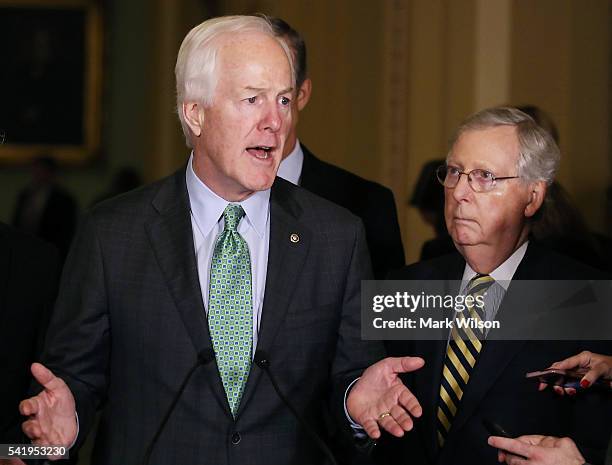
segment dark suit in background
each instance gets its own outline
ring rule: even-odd
[[[62,260],[66,257],[70,244],[75,232],[77,220],[77,205],[73,195],[57,185],[48,186],[48,191],[45,195],[45,202],[41,205],[32,205],[34,198],[40,189],[29,187],[20,192],[13,216],[13,224],[16,228],[36,236],[56,246],[61,254]]]
[[[382,463],[396,463],[399,457],[410,457],[410,464],[462,465],[473,464],[497,464],[497,451],[486,443],[489,433],[483,424],[483,419],[496,422],[514,437],[524,434],[537,434],[573,437],[587,459],[600,464],[612,427],[609,421],[610,397],[594,391],[571,398],[561,398],[550,390],[539,392],[535,381],[524,378],[527,372],[543,369],[552,363],[589,348],[583,344],[571,341],[558,342],[540,341],[486,341],[471,375],[444,447],[440,449],[437,439],[436,421],[440,384],[447,343],[446,339],[438,341],[386,341],[389,356],[410,355],[423,357],[427,363],[422,369],[406,376],[405,382],[419,400],[423,408],[423,415],[416,423],[416,429],[400,440],[387,438],[377,447]],[[531,243],[512,280],[605,279],[599,272],[574,261]],[[461,280],[466,262],[459,253],[450,255],[412,265],[392,275],[390,279],[413,280]],[[511,284],[499,308],[498,317],[518,310],[523,303],[520,296],[513,293]],[[609,342],[596,345],[600,352],[607,345],[607,353],[611,352]]]
[[[94,464],[140,463],[146,448],[181,382],[203,348],[212,347],[198,276],[184,169],[166,179],[98,205],[86,219],[69,254],[56,310],[49,332],[43,362],[67,383],[75,397],[80,427],[79,444],[91,426],[96,408],[104,409],[94,450]],[[270,235],[267,278],[257,349],[269,353],[270,367],[284,393],[321,436],[326,437],[323,418],[331,394],[336,409],[342,409],[345,388],[362,370],[382,356],[382,345],[360,341],[360,283],[371,276],[362,223],[349,212],[277,177],[270,197]],[[215,361],[196,370],[157,444],[150,464],[324,464],[322,453],[275,393],[267,376],[253,364],[235,422],[232,417]]]
[[[314,156],[303,144],[304,158],[300,181],[300,186],[320,196],[345,208],[362,219],[365,227],[367,242],[370,253],[374,275],[376,279],[383,279],[390,270],[397,269],[405,265],[404,251],[394,197],[391,190],[377,183],[362,178],[341,168],[325,162]]]
[[[22,418],[18,411],[18,404],[25,397],[31,378],[29,367],[37,359],[55,297],[60,270],[59,257],[54,247],[39,240],[0,223],[0,365],[2,372],[0,387],[0,443],[22,442],[20,425]]]

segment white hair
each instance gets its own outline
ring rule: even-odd
[[[259,33],[267,35],[277,41],[284,50],[290,65],[293,80],[295,84],[295,74],[292,54],[285,43],[274,35],[274,31],[268,19],[262,16],[224,16],[207,20],[195,27],[187,34],[180,47],[175,68],[177,101],[177,110],[187,145],[191,148],[190,130],[185,120],[182,107],[184,102],[200,102],[206,107],[213,103],[216,86],[219,78],[217,70],[217,58],[219,49],[222,44],[221,37],[241,33]]]
[[[469,117],[461,124],[451,141],[451,148],[463,133],[472,130],[479,130],[506,125],[516,127],[519,144],[519,156],[517,164],[518,176],[526,182],[544,181],[549,185],[553,183],[560,160],[560,151],[556,143],[550,134],[536,123],[529,115],[515,108],[509,107],[495,107],[480,111]]]

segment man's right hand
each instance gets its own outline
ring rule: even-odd
[[[31,439],[33,444],[40,445],[53,445],[69,447],[73,444],[77,436],[77,429],[75,401],[71,391],[63,380],[57,377],[48,369],[41,364],[35,363],[30,367],[34,378],[45,388],[37,395],[22,401],[19,406],[21,414],[30,418],[22,424],[22,431]]]

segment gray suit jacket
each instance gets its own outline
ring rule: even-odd
[[[193,366],[200,351],[212,347],[197,272],[184,169],[163,180],[99,205],[85,218],[67,260],[43,361],[67,382],[75,396],[80,423],[78,447],[91,426],[96,408],[104,409],[94,451],[94,464],[140,464],[145,450],[186,373]],[[272,190],[269,260],[258,348],[269,353],[270,367],[284,393],[322,436],[329,434],[324,426],[328,402],[331,397],[334,408],[341,409],[344,389],[364,368],[384,355],[380,345],[360,341],[360,280],[370,278],[370,265],[361,222],[347,211],[277,177]],[[252,367],[236,421],[232,418],[215,362],[197,368],[155,448],[150,464],[302,464],[325,463],[323,455],[276,395],[268,378],[256,365]],[[299,234],[299,242],[289,241],[292,233]]]

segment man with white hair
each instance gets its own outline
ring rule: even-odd
[[[22,429],[36,444],[81,445],[92,424],[95,412],[102,407],[93,464],[302,464],[325,463],[324,448],[316,436],[325,438],[324,414],[327,402],[343,414],[347,389],[364,368],[383,357],[382,345],[360,341],[359,328],[360,282],[372,276],[362,224],[351,213],[276,177],[291,121],[291,100],[296,93],[291,54],[263,17],[240,16],[211,19],[192,29],[179,50],[176,68],[178,114],[188,143],[193,150],[187,166],[170,177],[95,207],[85,220],[70,252],[41,364],[34,364],[31,371],[44,390],[21,404],[21,413],[29,416]],[[418,415],[418,404],[406,388],[397,386],[397,373],[420,367],[420,360],[407,357],[376,362],[349,395],[352,417],[374,422],[380,408],[400,407],[409,415]]]
[[[530,224],[541,206],[548,186],[553,181],[560,157],[559,150],[552,138],[527,115],[515,109],[499,107],[481,111],[468,118],[457,131],[445,164],[438,169],[438,178],[445,188],[445,215],[446,225],[458,252],[410,266],[393,275],[391,279],[461,281],[459,292],[466,296],[488,296],[480,312],[474,312],[474,317],[485,321],[519,319],[523,308],[529,308],[528,296],[513,291],[512,282],[519,280],[555,280],[599,278],[598,272],[541,247],[529,240]],[[580,345],[573,341],[554,342],[529,340],[527,332],[514,335],[514,340],[489,340],[487,331],[451,329],[442,332],[439,341],[386,341],[389,356],[408,354],[425,359],[425,368],[403,378],[422,405],[423,413],[413,432],[406,434],[404,439],[379,445],[378,450],[391,457],[410,456],[412,464],[497,464],[497,451],[488,445],[487,438],[495,433],[489,425],[495,423],[513,436],[537,433],[586,439],[590,447],[600,446],[604,450],[611,426],[601,422],[609,401],[593,396],[562,402],[549,392],[538,393],[537,383],[525,377],[525,373],[547,368],[552,362],[570,356]],[[391,409],[384,419],[390,423],[396,421],[395,412]],[[580,423],[581,414],[588,422]]]

